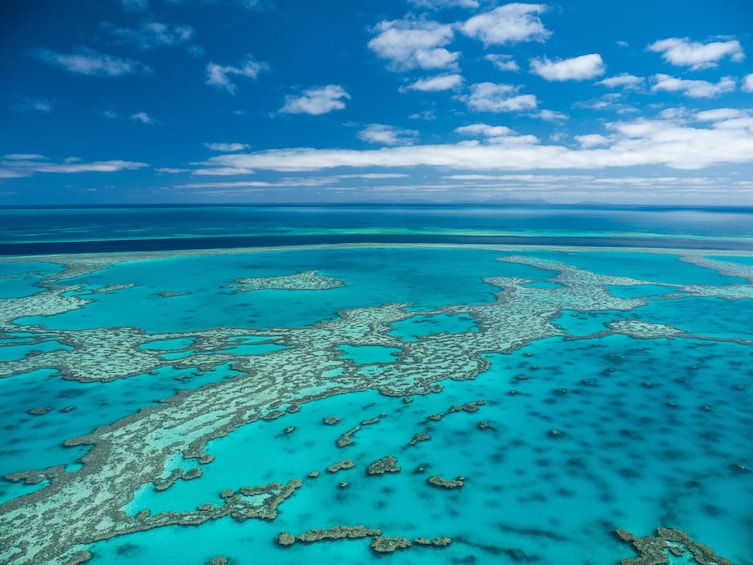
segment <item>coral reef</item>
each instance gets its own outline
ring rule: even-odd
[[[671,563],[667,551],[678,557],[689,553],[690,562],[699,565],[734,565],[731,561],[716,555],[712,549],[695,541],[683,530],[664,528],[658,528],[655,536],[637,537],[625,530],[615,530],[615,534],[620,540],[632,544],[639,557],[620,560],[619,565],[659,565]]]
[[[410,540],[404,537],[374,536],[370,545],[371,550],[377,553],[392,553],[396,551],[409,548],[412,544]]]
[[[449,480],[442,477],[438,475],[435,475],[428,478],[427,481],[430,484],[436,487],[447,489],[453,489],[460,488],[464,486],[465,479],[462,475],[453,480]]]
[[[381,475],[387,473],[398,473],[401,469],[397,464],[397,460],[394,456],[388,455],[376,461],[368,466],[367,471],[367,475]]]
[[[327,467],[327,472],[331,473],[335,473],[339,471],[353,468],[355,465],[353,461],[349,459],[346,459],[333,464]]]

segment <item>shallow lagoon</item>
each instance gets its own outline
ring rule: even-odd
[[[449,547],[412,547],[387,558],[390,562],[563,563],[616,563],[635,554],[612,534],[617,527],[645,537],[661,526],[681,529],[736,564],[753,563],[753,479],[751,454],[753,335],[744,322],[753,318],[750,279],[678,260],[679,254],[551,250],[379,247],[172,256],[120,261],[38,288],[68,306],[47,313],[48,303],[21,292],[5,300],[25,300],[24,315],[4,320],[0,353],[5,403],[1,423],[10,434],[0,454],[4,474],[36,484],[5,481],[2,515],[7,521],[21,513],[56,512],[53,524],[77,545],[42,549],[35,563],[89,550],[92,564],[126,561],[204,564],[222,554],[232,563],[375,562],[368,539],[277,546],[277,533],[362,524],[388,536],[453,538]],[[132,354],[143,355],[148,370],[133,372],[110,366],[109,382],[64,381],[56,371],[87,351],[73,346],[82,329],[137,328],[130,334]],[[222,491],[298,480],[303,484],[278,505],[276,518],[236,520],[220,514]],[[65,512],[91,514],[99,481],[112,481],[110,516],[124,513],[95,536],[68,523]],[[276,278],[311,272],[346,285],[308,289],[310,279],[301,279],[302,290],[274,289]],[[369,477],[366,466],[387,455],[395,455],[401,472]],[[738,286],[749,297],[693,296],[698,284],[708,289]],[[462,488],[442,489],[426,483],[429,476],[465,477]],[[271,280],[265,290],[238,290],[233,281],[251,277]],[[193,526],[186,523],[206,503],[212,518]],[[203,438],[203,457],[184,457],[195,438]],[[349,458],[355,467],[330,473],[326,467]],[[307,374],[305,394],[285,385]],[[149,523],[161,516],[174,516],[182,525]],[[614,297],[599,306],[592,298],[605,289]],[[356,427],[350,446],[338,447],[337,440]],[[85,434],[86,441],[62,448],[63,441]],[[611,324],[637,321],[653,324],[646,328]],[[519,334],[522,345],[507,346],[506,338]],[[184,476],[164,486],[178,468]],[[337,424],[323,424],[326,416],[339,416]],[[409,445],[419,432],[431,437]],[[64,464],[62,474],[44,469]]]

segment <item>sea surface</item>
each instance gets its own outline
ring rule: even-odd
[[[671,564],[753,565],[753,209],[477,206],[187,207],[0,208],[0,563],[298,564],[313,563],[653,564],[650,546]]]

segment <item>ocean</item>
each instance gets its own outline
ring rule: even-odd
[[[0,512],[0,563],[179,563],[183,564],[390,563],[724,564],[751,565],[753,552],[753,209],[398,205],[393,206],[0,208]]]

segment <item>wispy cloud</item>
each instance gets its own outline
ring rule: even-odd
[[[552,33],[545,28],[539,17],[548,8],[543,4],[534,4],[512,3],[497,8],[487,13],[476,15],[460,25],[461,31],[468,36],[480,39],[486,45],[506,44],[527,41],[533,41],[544,42]]]
[[[389,68],[396,71],[403,71],[417,68],[426,69],[453,69],[457,67],[457,60],[461,53],[448,51],[445,47],[453,40],[454,35],[452,26],[436,22],[416,19],[405,19],[401,20],[383,21],[376,25],[373,31],[378,35],[368,42],[368,46],[375,54],[381,58],[389,60]]]
[[[118,3],[122,5],[125,10],[129,11],[143,11],[149,8],[149,0],[118,0]]]
[[[142,70],[149,70],[147,67],[136,61],[103,54],[87,49],[83,49],[73,54],[65,54],[57,53],[47,49],[36,50],[36,56],[41,60],[70,72],[83,75],[106,77],[114,77],[132,74]]]
[[[413,143],[419,132],[415,130],[397,128],[393,126],[382,124],[370,124],[357,133],[358,138],[364,141],[386,145],[394,145],[409,144]]]
[[[511,55],[499,54],[489,54],[484,57],[487,61],[488,60],[494,64],[496,68],[502,71],[511,71],[516,72],[521,69]]]
[[[147,163],[122,160],[114,160],[86,162],[78,158],[72,157],[66,159],[62,162],[53,162],[42,155],[34,154],[12,154],[3,156],[0,162],[0,176],[13,177],[28,177],[38,173],[50,173],[63,174],[93,172],[111,173],[148,167]]]
[[[24,113],[27,112],[32,112],[51,113],[53,110],[53,103],[47,99],[41,98],[25,98],[13,107],[15,111]]]
[[[537,108],[537,100],[535,95],[529,94],[522,95],[518,94],[521,87],[508,84],[497,84],[488,82],[473,84],[471,88],[471,94],[461,98],[471,110],[477,111],[500,112],[508,112],[530,110]]]
[[[689,97],[696,98],[710,98],[718,96],[725,93],[733,92],[736,88],[736,83],[734,79],[730,77],[723,77],[717,83],[713,83],[703,80],[680,79],[664,74],[658,74],[653,77],[653,84],[651,88],[653,92],[665,91],[666,92],[680,92]]]
[[[584,80],[593,78],[600,75],[604,74],[605,68],[602,58],[599,54],[588,54],[582,56],[566,59],[551,61],[545,57],[531,60],[531,71],[546,80],[551,81]]]
[[[401,91],[414,90],[428,92],[450,90],[460,87],[463,83],[463,77],[459,73],[439,75],[432,77],[420,79],[409,85],[401,88]]]
[[[439,9],[452,7],[477,8],[480,3],[476,0],[409,0],[410,2],[418,7],[432,9]]]
[[[687,38],[668,38],[654,42],[647,48],[651,51],[661,53],[664,60],[676,66],[686,66],[696,70],[717,67],[720,59],[727,58],[737,63],[743,60],[745,56],[739,40],[714,41],[706,43],[694,42]]]
[[[628,73],[622,73],[622,74],[607,78],[602,80],[597,83],[598,84],[611,88],[638,89],[645,85],[645,79]]]
[[[190,25],[168,24],[157,22],[148,22],[143,24],[138,28],[121,28],[113,30],[113,34],[122,40],[145,50],[166,46],[172,46],[181,44],[190,40],[194,34],[194,30]]]
[[[203,145],[209,149],[213,151],[222,152],[234,152],[243,151],[249,149],[249,145],[240,143],[204,143]]]
[[[157,125],[158,122],[151,116],[145,112],[138,112],[131,115],[130,118],[135,121],[139,122],[146,125]]]
[[[285,103],[279,112],[292,114],[301,113],[313,115],[318,115],[345,108],[345,104],[344,100],[350,99],[350,96],[341,85],[328,85],[327,86],[316,88],[311,88],[303,91],[302,95],[298,96],[289,95],[285,97]]]
[[[221,65],[211,62],[206,65],[206,84],[225,90],[231,94],[235,94],[237,90],[237,85],[231,81],[231,77],[243,77],[252,79],[256,79],[261,72],[268,70],[269,66],[265,63],[256,61],[253,56],[249,54],[245,57],[240,66],[225,65]]]
[[[660,165],[676,169],[695,170],[714,165],[739,163],[753,163],[753,129],[749,119],[720,119],[688,124],[669,119],[641,119],[608,123],[606,136],[600,132],[585,132],[581,135],[601,135],[605,138],[582,137],[587,147],[540,143],[534,136],[504,135],[495,138],[496,143],[468,143],[385,147],[375,150],[353,150],[296,148],[217,156],[204,163],[204,174],[212,174],[213,169],[293,171],[315,171],[341,167],[368,168],[374,173],[381,167],[436,167],[467,171],[581,170],[648,165]],[[477,126],[476,131],[483,136],[485,130]]]

